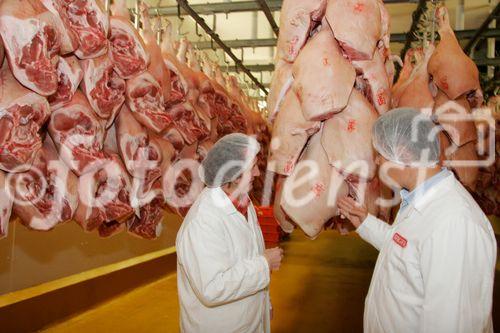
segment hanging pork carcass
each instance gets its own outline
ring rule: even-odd
[[[471,107],[477,107],[482,105],[483,101],[483,97],[479,81],[479,72],[474,62],[463,51],[450,25],[447,7],[441,6],[436,9],[436,18],[439,26],[438,30],[440,38],[440,41],[430,59],[427,67],[429,73],[432,77],[432,82],[447,95],[450,99],[454,100],[464,95],[468,100]]]
[[[106,121],[106,127],[110,127],[125,100],[125,93],[126,87],[125,80],[119,77],[113,69],[113,64],[107,55],[103,55],[99,57],[83,60],[82,59],[81,64],[84,74],[81,87],[94,111],[98,116]]]
[[[83,71],[76,57],[71,55],[68,56],[60,57],[57,69],[58,77],[58,87],[56,93],[48,97],[51,109],[54,110],[59,108],[70,102],[79,86],[83,78]]]
[[[105,11],[102,0],[54,0],[60,5],[58,10],[62,20],[67,23],[77,38],[79,45],[75,52],[76,56],[81,59],[85,59],[98,57],[107,53],[108,49],[109,17]]]
[[[0,71],[0,169],[10,172],[23,172],[29,169],[38,151],[42,147],[41,130],[42,127],[50,115],[50,108],[46,98],[41,96],[22,86],[14,77],[9,69],[6,61]]]
[[[115,0],[111,9],[112,15],[110,19],[109,50],[109,56],[113,64],[115,72],[123,79],[130,79],[140,74],[146,70],[149,64],[150,56],[146,51],[146,47],[139,33],[132,25],[130,19],[130,15],[125,0]]]
[[[21,84],[41,95],[46,96],[52,95],[56,91],[58,78],[57,73],[57,65],[61,43],[55,17],[39,0],[5,0],[0,3],[0,32],[4,45],[8,61],[13,74]]]
[[[76,212],[78,201],[77,189],[78,183],[77,177],[72,173],[65,163],[60,160],[54,145],[50,137],[46,137],[42,149],[39,150],[31,169],[23,173],[19,173],[14,175],[9,183],[15,196],[13,211],[20,219],[22,224],[31,229],[43,231],[50,230],[60,223],[63,223],[71,220]]]
[[[327,23],[323,23],[320,31],[315,35],[311,39],[304,47],[297,58],[293,66],[293,74],[294,78],[293,89],[299,99],[304,117],[308,120],[324,120],[329,118],[334,114],[340,112],[347,104],[352,90],[354,86],[356,75],[354,68],[344,56]],[[317,59],[312,62],[311,59]]]
[[[79,176],[87,172],[92,172],[98,167],[99,161],[105,159],[103,149],[105,134],[104,121],[98,118],[92,110],[86,98],[81,92],[77,91],[70,103],[52,112],[49,123],[48,128],[49,133],[53,140],[62,159],[70,168],[73,172]]]

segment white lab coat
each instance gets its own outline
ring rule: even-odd
[[[477,204],[463,186],[450,174],[398,214],[392,226],[369,215],[357,230],[361,237],[380,251],[365,304],[364,321],[364,332],[373,333],[389,332],[393,333],[410,332],[462,333],[492,332],[492,298],[497,246],[493,230],[488,220]]]
[[[181,332],[192,333],[230,333],[234,332],[249,333],[270,332],[270,306],[268,286],[270,281],[270,273],[268,264],[264,256],[264,243],[253,204],[248,207],[248,222],[236,209],[228,197],[221,188],[205,188],[188,213],[177,236],[176,244],[178,259],[178,284],[181,324]]]

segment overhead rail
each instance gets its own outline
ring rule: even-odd
[[[467,54],[469,54],[475,46],[481,37],[489,37],[484,34],[488,29],[489,31],[488,27],[492,20],[496,19],[500,14],[500,4],[499,2],[496,6],[485,20],[481,25],[476,31],[474,35],[465,46],[463,51]]]
[[[231,48],[226,45],[220,38],[219,35],[208,26],[203,18],[201,18],[197,12],[189,5],[187,0],[177,0],[180,9],[184,10],[187,13],[193,18],[198,25],[202,27],[205,31],[220,47],[234,62],[236,67],[237,68],[245,73],[264,93],[265,95],[269,94],[267,90],[261,82],[253,75],[249,69],[245,67],[240,59],[232,52]]]
[[[200,4],[192,4],[190,7],[200,15],[209,15],[221,13],[227,14],[231,13],[242,12],[261,11],[261,7],[259,3],[255,1],[237,1],[235,2],[224,2]],[[159,7],[154,7],[150,8],[150,15],[173,16],[178,16],[177,6],[161,6]],[[270,11],[277,11],[281,10],[283,0],[267,0],[266,3]],[[387,4],[410,3],[417,3],[417,0],[387,0],[383,2]],[[181,15],[189,15],[186,10],[181,10]]]
[[[260,6],[268,21],[273,31],[278,38],[279,35],[279,28],[269,7],[266,1],[267,0],[256,0],[256,1]]]
[[[247,63],[246,68],[249,70],[253,72],[270,72],[274,71],[276,65],[272,64],[260,64],[248,65]],[[498,58],[484,58],[472,59],[475,63],[476,65],[481,66],[500,66],[500,57]],[[228,71],[233,72],[237,71],[236,67],[234,66],[229,66],[227,67]]]
[[[277,45],[277,38],[268,38],[266,39],[252,39],[230,40],[224,40],[224,42],[228,47],[238,49],[244,47],[248,48],[269,47],[273,47]],[[476,31],[474,28],[469,30],[463,30],[455,31],[455,34],[458,40],[470,39],[475,35]],[[391,43],[405,43],[407,35],[406,33],[396,33],[391,35]],[[494,29],[487,29],[482,33],[482,37],[488,38],[493,37],[500,37],[500,31],[499,27]],[[200,49],[209,49],[213,47],[212,43],[208,41],[202,41],[198,42],[193,42],[195,46]],[[417,40],[415,36],[412,37],[415,42]]]

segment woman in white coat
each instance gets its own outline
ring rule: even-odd
[[[268,287],[270,280],[270,271],[279,269],[284,252],[278,248],[265,250],[262,234],[258,224],[255,210],[248,196],[253,178],[260,174],[256,165],[256,157],[260,147],[256,140],[243,134],[230,134],[219,140],[208,153],[200,168],[200,175],[203,181],[207,185],[189,211],[177,236],[176,244],[178,260],[178,289],[180,306],[181,332],[194,333],[270,332],[270,304]]]
[[[390,225],[367,213],[367,209],[349,198],[342,198],[338,204],[342,214],[352,222],[360,236],[380,251],[365,304],[364,331],[373,333],[392,332],[476,333],[481,332],[492,332],[492,298],[497,246],[494,233],[487,218],[467,191],[449,170],[438,166],[440,147],[436,129],[431,120],[418,111],[409,109],[396,109],[381,116],[373,127],[373,143],[377,151],[380,168],[380,177],[401,188],[402,203],[394,223]]]

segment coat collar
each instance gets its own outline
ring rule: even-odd
[[[236,208],[234,206],[230,199],[226,194],[220,187],[210,188],[207,187],[205,190],[207,191],[207,194],[210,198],[214,207],[221,209],[222,211],[228,215],[230,215],[234,214],[238,212]]]
[[[412,205],[418,212],[422,213],[426,206],[451,187],[453,187],[456,180],[454,174],[450,171],[449,174],[441,181],[430,188],[425,192],[425,195],[417,196],[415,198]]]

